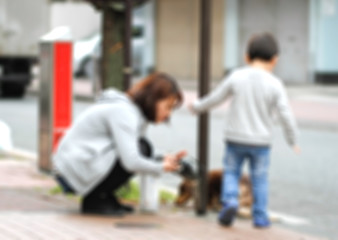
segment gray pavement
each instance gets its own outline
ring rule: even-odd
[[[38,172],[34,161],[26,159],[0,158],[0,239],[9,240],[17,239],[22,240],[53,239],[68,240],[110,239],[133,240],[150,240],[154,239],[171,240],[193,240],[198,239],[202,240],[213,239],[218,240],[222,239],[243,240],[251,239],[256,240],[268,239],[279,240],[320,240],[318,238],[284,229],[276,225],[266,230],[259,230],[252,227],[249,220],[238,220],[232,228],[225,228],[218,225],[215,218],[197,217],[190,211],[180,211],[171,206],[162,206],[156,214],[151,215],[142,213],[138,211],[134,214],[122,218],[106,217],[91,215],[79,215],[79,204],[77,198],[50,194],[50,188],[54,187],[55,183],[52,178]]]

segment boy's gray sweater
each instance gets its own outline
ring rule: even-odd
[[[273,116],[275,112],[279,115],[287,141],[291,145],[296,144],[296,123],[290,110],[286,93],[284,87],[279,79],[272,74],[262,69],[247,66],[237,69],[227,77],[216,89],[203,99],[194,102],[193,109],[197,112],[203,112],[224,101],[229,97],[232,96],[230,108],[228,113],[225,132],[226,140],[244,144],[255,145],[270,145],[272,140],[271,133],[273,122]]]
[[[157,162],[152,161],[140,155],[138,145],[138,138],[144,134],[146,122],[139,108],[124,94],[115,90],[106,90],[99,99],[98,103],[88,109],[78,117],[70,129],[62,139],[57,150],[53,158],[53,164],[55,172],[61,175],[65,178],[78,194],[85,195],[101,182],[110,172],[116,161],[117,157],[121,158],[121,163],[124,168],[131,172],[143,172],[156,174],[160,174],[163,170],[162,164]]]

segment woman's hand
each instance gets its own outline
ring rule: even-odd
[[[185,151],[181,151],[173,155],[172,154],[166,155],[164,156],[163,163],[163,167],[166,172],[170,172],[178,170],[180,166],[179,162],[185,155],[186,157],[187,152]]]
[[[193,103],[188,103],[188,107],[187,105],[189,111],[191,112],[189,113],[196,114],[198,113],[194,110]]]

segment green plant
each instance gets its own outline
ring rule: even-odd
[[[60,186],[56,186],[54,187],[49,190],[49,194],[54,195],[64,194],[62,188]],[[68,193],[66,194],[65,194],[67,198],[72,199],[74,199],[79,202],[81,198],[81,197],[74,194]]]
[[[165,190],[161,190],[160,193],[160,201],[163,203],[170,203],[174,201],[176,197],[176,195],[170,192]]]
[[[133,182],[129,182],[129,183],[123,186],[116,191],[116,196],[120,198],[125,200],[137,202],[139,198],[140,194],[139,187],[137,183]]]
[[[135,182],[129,182],[129,183],[117,190],[116,195],[118,197],[125,200],[136,202],[138,202],[140,197],[140,192],[139,185]],[[160,199],[161,203],[168,203],[173,202],[176,196],[172,193],[166,190],[160,190]]]
[[[60,194],[63,193],[63,192],[60,186],[56,186],[54,187],[49,190],[49,194],[54,195]]]

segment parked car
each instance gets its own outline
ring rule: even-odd
[[[73,48],[73,70],[74,76],[79,77],[93,78],[95,73],[94,71],[98,69],[95,66],[95,61],[99,60],[101,56],[101,44],[102,38],[100,33],[94,33],[94,34],[84,39],[75,42]],[[142,27],[134,27],[133,33],[132,44],[132,64],[135,75],[141,71],[142,64],[142,60],[144,44],[144,40],[142,34]]]
[[[99,58],[101,56],[100,52],[101,40],[101,36],[99,33],[95,33],[95,34],[89,37],[75,42],[73,46],[73,72],[76,77],[88,77],[93,76],[94,66],[94,62],[93,62],[95,58]]]

